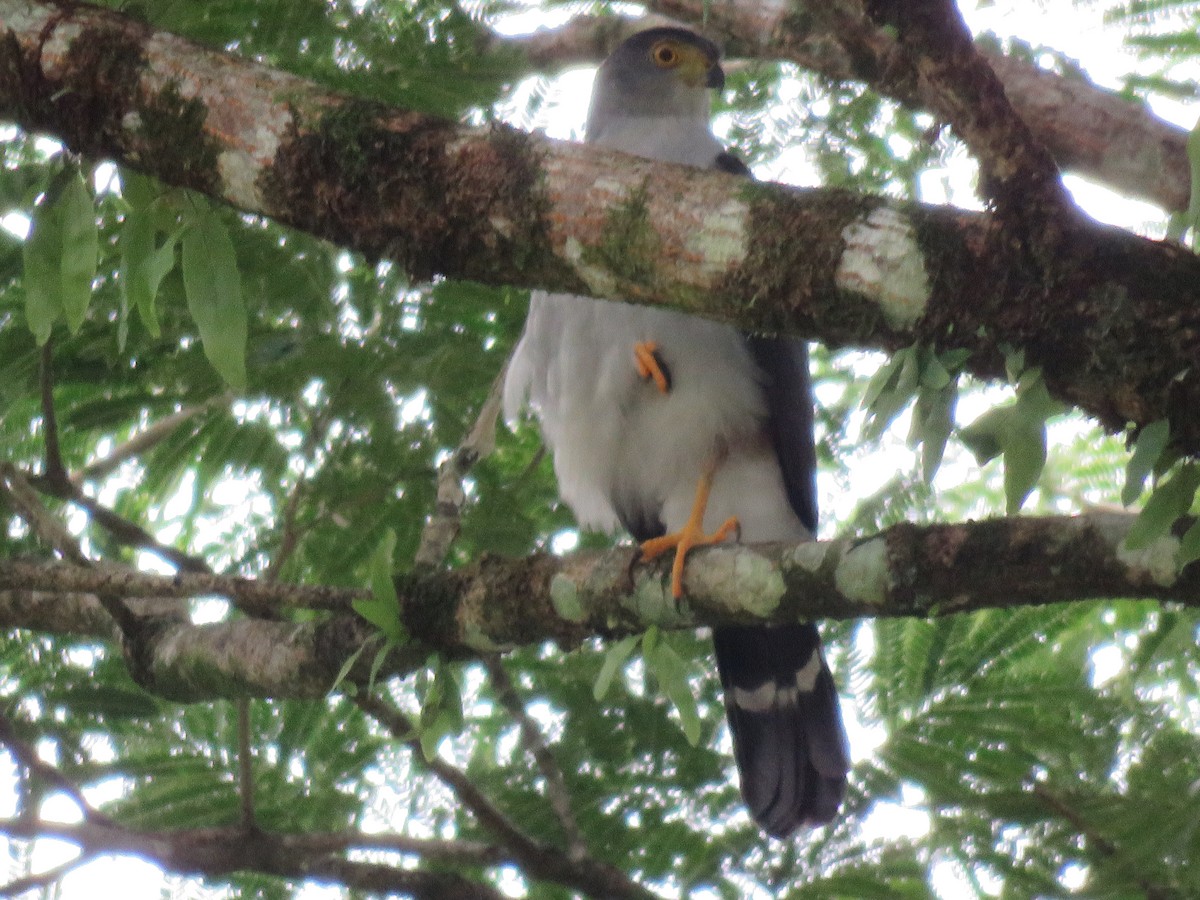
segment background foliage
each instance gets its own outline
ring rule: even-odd
[[[463,439],[524,320],[525,294],[460,283],[410,284],[393,268],[92,159],[73,159],[47,139],[3,127],[0,249],[0,446],[5,460],[37,473],[45,455],[35,330],[48,334],[63,463],[76,473],[130,437],[182,409],[196,414],[117,472],[87,481],[88,492],[221,572],[322,584],[365,584],[369,557],[391,528],[397,564],[411,559],[433,502],[435,465]],[[1200,774],[1200,705],[1195,613],[1128,602],[996,611],[952,618],[831,624],[824,630],[849,716],[856,763],[844,816],[834,825],[787,844],[765,842],[741,809],[708,642],[692,635],[662,637],[685,660],[699,715],[699,743],[692,747],[657,682],[635,654],[599,705],[592,695],[606,652],[599,643],[570,654],[539,646],[512,653],[505,663],[561,764],[577,818],[593,853],[670,894],[843,896],[1200,896],[1200,839],[1195,812]],[[363,96],[478,122],[499,115],[526,126],[540,122],[550,91],[512,49],[496,49],[486,23],[508,11],[500,4],[463,8],[441,0],[345,3],[340,0],[222,0],[122,6],[159,26]],[[114,646],[14,632],[0,642],[5,714],[71,777],[110,798],[105,811],[139,828],[236,822],[236,715],[230,702],[176,707],[138,690]],[[488,838],[408,749],[388,741],[354,705],[334,696],[322,703],[254,702],[252,714],[259,822],[282,830],[384,828],[418,836]],[[824,534],[867,533],[899,521],[953,520],[1002,513],[1013,503],[999,460],[980,468],[956,435],[933,482],[907,444],[909,395],[876,380],[872,396],[896,392],[893,410],[861,409],[881,359],[815,350]],[[927,118],[862,90],[764,61],[736,71],[720,104],[720,124],[741,154],[767,169],[800,147],[816,180],[909,198],[963,151]],[[533,428],[501,432],[498,450],[474,471],[455,561],[569,545],[576,539]],[[438,750],[537,838],[560,840],[541,779],[480,665],[455,668],[465,723]],[[1024,509],[1068,512],[1119,499],[1126,450],[1082,420],[1049,409],[1049,446]],[[1110,13],[1148,62],[1128,88],[1194,96],[1195,83],[1178,73],[1198,52],[1193,8],[1131,3]],[[80,308],[39,308],[37,278],[65,279],[82,218],[96,220],[96,287]],[[149,566],[150,554],[132,552],[64,506],[90,554]],[[956,418],[966,423],[1013,397],[1012,389],[963,384]],[[237,300],[206,327],[202,290],[234,270],[213,261],[234,254]],[[237,874],[205,889],[248,896],[289,896],[298,886]],[[28,526],[9,515],[0,548],[7,557],[42,553]],[[510,870],[486,875],[533,898],[567,895]],[[415,712],[429,673],[385,685],[400,706]],[[199,618],[236,615],[214,600],[196,606]],[[96,201],[81,214],[69,210],[81,191]],[[27,864],[27,853],[11,843],[14,867]],[[61,270],[47,247],[66,247]],[[33,238],[15,237],[32,217]]]

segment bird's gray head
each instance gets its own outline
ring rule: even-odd
[[[710,108],[709,89],[724,87],[724,73],[719,64],[719,50],[712,42],[687,29],[671,27],[657,27],[640,32],[623,41],[599,67],[593,89],[587,128],[588,140],[594,142],[618,119],[670,119],[693,120],[707,128]]]

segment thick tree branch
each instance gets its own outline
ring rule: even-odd
[[[85,856],[124,854],[138,856],[172,873],[201,875],[214,878],[240,871],[337,883],[353,890],[400,894],[420,900],[499,900],[503,895],[488,885],[451,873],[408,869],[397,866],[354,861],[331,854],[347,847],[363,847],[419,853],[427,846],[436,855],[440,841],[420,842],[405,839],[381,840],[375,836],[346,835],[353,840],[342,842],[339,836],[270,833],[255,829],[219,828],[140,831],[98,822],[70,824],[19,819],[0,820],[0,833],[21,839],[56,838],[77,844]],[[480,861],[470,857],[462,859],[453,853],[441,853],[441,858],[470,865]]]
[[[978,52],[954,0],[867,0],[862,4],[877,25],[894,28],[905,60],[923,95],[929,98],[935,112],[956,131],[980,164],[983,195],[994,204],[1000,221],[998,229],[1026,236],[1030,254],[1045,257],[1035,268],[1040,276],[1054,269],[1061,243],[1074,228],[1078,213],[1063,187],[1054,160],[1011,106],[999,79]],[[839,0],[839,5],[859,6],[859,0]]]
[[[1009,270],[1006,259],[991,252],[989,218],[830,191],[789,190],[540,139],[500,128],[483,131],[341,97],[297,78],[207,50],[106,11],[0,0],[0,108],[29,128],[52,131],[80,150],[116,158],[161,177],[361,250],[395,259],[416,277],[447,276],[657,302],[753,328],[818,337],[827,343],[895,348],[917,340],[972,350],[968,368],[986,377],[1001,375],[1004,347],[1025,348],[1027,363],[1043,367],[1051,393],[1086,410],[1112,429],[1169,417],[1175,442],[1184,452],[1200,451],[1200,367],[1200,309],[1193,301],[1200,261],[1182,249],[1094,226],[1072,234],[1055,266],[1063,274],[1053,304],[1044,303],[1044,284]]]
[[[425,664],[430,648],[461,658],[552,639],[568,649],[591,637],[636,633],[653,624],[672,629],[739,622],[941,615],[985,609],[1093,599],[1150,598],[1200,607],[1200,565],[1176,573],[1177,536],[1162,537],[1144,551],[1130,552],[1121,545],[1134,516],[1098,513],[1077,517],[1014,518],[950,525],[899,525],[868,539],[847,538],[799,545],[721,546],[689,556],[684,602],[673,601],[664,566],[638,566],[629,574],[632,549],[510,560],[486,558],[460,570],[421,572],[397,580],[404,618],[415,642],[392,651],[379,672],[384,675],[410,672]],[[146,689],[170,699],[193,700],[247,696],[320,697],[328,691],[345,661],[374,635],[359,617],[345,612],[314,622],[291,623],[250,620],[196,626],[184,623],[154,628],[132,637],[141,644],[129,657],[138,669],[132,674]],[[0,627],[44,627],[64,624],[31,611],[28,604],[3,602],[33,592],[62,591],[77,603],[90,586],[111,591],[113,583],[102,570],[0,560]],[[243,590],[243,579],[141,576],[125,581],[124,596],[187,596],[203,583],[203,593]],[[329,590],[317,597],[322,605],[361,596],[361,592]],[[351,677],[367,683],[369,664],[362,661]],[[288,587],[274,584],[271,589],[285,595]]]
[[[1095,86],[1082,75],[1063,76],[1040,68],[1029,60],[985,50],[983,54],[999,77],[1010,102],[1037,138],[1050,151],[1061,169],[1077,172],[1126,193],[1180,212],[1188,207],[1191,177],[1186,148],[1187,131],[1154,117],[1145,104]],[[895,36],[881,28],[862,35],[871,45],[866,55],[850,53],[824,26],[827,3],[792,2],[766,4],[749,0],[652,0],[646,5],[670,17],[692,23],[724,38],[728,52],[751,57],[787,59],[835,80],[860,80],[911,108],[935,110],[937,105],[916,80],[897,77],[891,58],[897,51]],[[560,42],[539,33],[528,37],[530,60],[541,65],[565,43],[578,57],[584,55],[586,25],[574,25]],[[598,35],[606,37],[615,29],[610,23],[598,26]]]

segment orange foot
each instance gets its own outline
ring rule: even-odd
[[[672,564],[671,581],[672,594],[677,600],[683,595],[683,569],[687,553],[694,547],[711,545],[724,541],[730,533],[738,530],[740,526],[737,517],[730,517],[712,535],[704,535],[703,521],[715,471],[711,468],[705,470],[699,481],[692,510],[684,527],[679,531],[643,542],[640,546],[641,558],[648,560],[653,559],[673,549],[676,553]]]
[[[670,381],[668,371],[659,353],[659,345],[653,341],[636,342],[634,348],[635,366],[640,377],[645,380],[653,380],[660,393],[667,394],[670,390]]]

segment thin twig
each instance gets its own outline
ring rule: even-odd
[[[256,828],[255,799],[255,789],[253,771],[253,763],[250,733],[250,709],[251,699],[242,698],[236,701],[238,717],[237,725],[238,751],[239,795],[242,828],[251,829]]]
[[[393,737],[405,743],[418,759],[422,759],[431,772],[448,787],[481,823],[517,853],[540,852],[538,844],[524,832],[475,785],[464,772],[436,757],[425,759],[419,740],[412,736],[418,732],[411,720],[397,708],[374,696],[365,694],[355,697],[356,705],[386,728]]]
[[[207,412],[215,407],[228,404],[234,395],[230,392],[201,403],[184,406],[179,410],[155,422],[115,447],[104,457],[91,463],[82,469],[70,475],[71,482],[79,488],[85,481],[94,481],[107,477],[125,462],[151,449],[164,440],[193,418]]]
[[[80,567],[90,567],[92,563],[83,552],[76,538],[72,536],[66,527],[42,502],[31,482],[17,466],[8,462],[0,462],[0,495],[7,498],[15,513],[27,523],[40,540],[51,547],[69,561]]]
[[[86,510],[92,519],[122,544],[153,552],[183,571],[204,571],[208,568],[204,561],[162,543],[144,529],[114,512],[83,493],[77,484],[72,481],[62,461],[53,391],[53,375],[52,358],[49,341],[43,349],[40,365],[41,403],[44,428],[45,456],[45,472],[39,477],[29,479],[30,484],[51,496],[74,503]]]
[[[1033,785],[1032,792],[1046,807],[1067,821],[1076,831],[1090,842],[1101,857],[1117,859],[1121,855],[1117,845],[1103,835],[1087,821],[1083,814],[1064,799],[1053,792],[1044,784],[1039,782]],[[1135,873],[1129,873],[1145,893],[1148,900],[1164,900],[1178,896],[1175,888],[1161,886]]]
[[[422,532],[421,542],[415,557],[417,566],[436,566],[443,562],[460,530],[462,510],[466,502],[463,480],[472,467],[494,450],[496,425],[502,403],[503,385],[508,366],[507,360],[494,379],[489,392],[470,431],[456,450],[438,468],[436,508]]]
[[[0,897],[16,897],[26,892],[38,889],[46,889],[58,882],[69,873],[92,859],[94,855],[80,851],[79,855],[66,862],[40,873],[21,876],[0,887]]]
[[[324,418],[318,413],[314,417],[300,450],[300,457],[306,467],[302,469],[289,495],[284,509],[282,533],[279,545],[262,577],[262,581],[273,582],[278,579],[284,567],[293,554],[299,542],[299,533],[296,527],[296,522],[302,497],[308,481],[307,472],[308,459],[314,452],[323,439],[325,433]]]
[[[464,806],[471,811],[484,827],[491,831],[515,858],[527,877],[546,880],[572,887],[588,896],[637,900],[649,900],[656,896],[632,880],[624,871],[586,855],[576,857],[536,840],[522,830],[474,784],[464,772],[435,756],[424,762],[430,771],[450,789]],[[416,732],[412,722],[392,705],[370,695],[355,697],[356,704],[406,744],[416,759],[425,759],[419,741],[411,736]]]
[[[281,607],[336,611],[347,611],[354,600],[370,597],[368,589],[330,586],[271,583],[235,576],[223,576],[206,573],[192,573],[163,576],[114,567],[86,567],[21,560],[0,560],[0,589],[32,590],[70,594],[117,593],[126,597],[167,598],[186,598],[205,595],[215,595],[228,598],[240,609],[253,612]],[[0,474],[6,464],[0,463]]]
[[[39,374],[45,450],[45,476],[53,481],[66,477],[66,470],[61,456],[55,407],[53,400],[53,339],[48,339],[42,348],[39,363]]]
[[[115,824],[113,820],[92,806],[77,785],[55,766],[41,759],[35,749],[18,736],[12,722],[6,716],[0,715],[0,740],[9,750],[17,762],[29,771],[31,776],[47,783],[54,789],[65,794],[73,800],[79,808],[87,821],[108,825]]]
[[[548,801],[563,830],[569,856],[575,860],[587,856],[586,842],[571,808],[570,795],[560,766],[545,741],[538,727],[529,714],[500,658],[495,656],[484,657],[484,663],[500,703],[519,726],[522,745],[533,757],[545,780]]]

